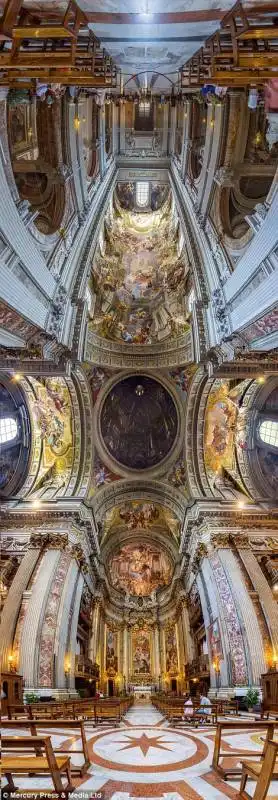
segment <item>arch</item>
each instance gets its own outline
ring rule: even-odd
[[[102,521],[109,510],[130,500],[138,500],[158,503],[166,509],[170,509],[181,523],[183,523],[187,506],[186,497],[168,484],[161,481],[149,480],[148,481],[138,480],[133,481],[128,479],[115,482],[100,489],[95,497],[89,502],[96,516],[97,520]]]

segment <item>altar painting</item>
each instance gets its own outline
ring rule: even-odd
[[[233,469],[235,460],[235,432],[238,410],[237,405],[233,402],[229,396],[229,384],[223,380],[219,379],[216,383],[215,389],[210,394],[207,404],[205,415],[204,442],[204,455],[205,463],[208,473],[215,474],[222,468]]]
[[[151,672],[150,638],[150,632],[145,629],[137,630],[137,629],[132,632],[132,643],[133,665],[133,675],[149,675]]]
[[[166,631],[165,636],[166,661],[166,671],[171,674],[176,674],[178,671],[178,661],[177,640],[175,626],[174,626],[168,631]]]
[[[114,675],[118,670],[117,645],[117,633],[109,629],[107,630],[106,645],[106,670],[108,674]]]
[[[112,584],[115,588],[123,590],[132,595],[147,596],[153,591],[158,588],[169,584],[172,576],[173,569],[167,554],[152,545],[143,544],[139,545],[130,544],[122,547],[118,553],[114,555],[110,563],[110,575]]]

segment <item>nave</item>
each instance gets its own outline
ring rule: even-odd
[[[241,773],[241,761],[246,760],[245,752],[258,763],[265,737],[266,725],[274,725],[277,740],[278,722],[255,722],[255,715],[246,713],[235,715],[225,713],[218,717],[218,726],[223,725],[222,750],[231,756],[219,759],[220,766],[238,770],[237,776],[227,776],[225,781],[211,764],[215,761],[215,725],[201,722],[197,728],[186,721],[173,726],[150,702],[142,700],[131,706],[117,726],[109,724],[93,726],[92,720],[83,722],[90,764],[81,776],[72,775],[73,791],[64,794],[72,800],[98,798],[102,800],[148,800],[153,797],[159,800],[220,800],[250,797],[266,797],[270,800],[277,800],[278,780],[272,780],[266,795],[254,795],[256,785],[254,781],[248,783],[247,789],[250,795],[239,794]],[[41,736],[46,733],[50,735],[53,748],[70,753],[81,746],[80,732],[75,731],[75,723],[67,720],[64,731],[53,719],[53,724],[49,721],[46,732],[43,721],[36,723],[36,733]],[[15,778],[19,793],[36,789],[36,796],[43,791],[50,798],[53,788],[50,776],[20,777]],[[3,735],[24,736],[29,722],[21,720],[3,723]],[[70,755],[72,770],[83,764],[83,753]]]

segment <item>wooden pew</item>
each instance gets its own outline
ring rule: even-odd
[[[22,703],[23,704],[8,704],[7,709],[8,718],[9,720],[14,719],[23,719],[28,718],[28,707],[27,705]]]
[[[225,780],[227,775],[232,776],[237,776],[241,774],[241,767],[235,767],[223,766],[219,763],[221,758],[235,758],[239,761],[243,758],[249,757],[254,758],[256,757],[263,758],[266,750],[267,744],[273,738],[274,730],[277,726],[274,722],[264,721],[244,723],[234,721],[222,722],[217,722],[212,768]],[[261,752],[250,751],[234,752],[233,751],[221,750],[222,735],[223,731],[249,732],[266,731],[266,737],[264,747]]]
[[[12,736],[2,736],[2,772],[6,776],[8,783],[4,790],[9,794],[16,792],[16,788],[13,778],[14,775],[42,775],[49,774],[52,780],[55,793],[66,794],[73,790],[71,775],[71,764],[70,759],[67,755],[63,755],[56,757],[52,748],[50,736],[26,736],[22,737]],[[67,784],[64,788],[62,781],[62,775],[66,775],[67,779]],[[45,756],[41,755],[44,750]],[[18,792],[22,795],[22,790]]]
[[[268,790],[271,780],[278,778],[278,743],[268,740],[265,752],[263,763],[259,763],[252,761],[242,761],[242,772],[239,796],[243,800],[265,800],[268,795]],[[256,787],[255,792],[252,796],[244,790],[248,777],[256,781]]]
[[[263,718],[269,719],[269,714],[274,715],[278,720],[278,703],[272,703],[266,700],[262,700],[261,711],[261,719],[265,719]]]
[[[98,700],[96,704],[96,725],[100,725],[103,723],[108,724],[112,724],[116,727],[118,727],[120,723],[121,719],[121,709],[120,702],[116,701]]]
[[[69,750],[65,750],[64,745],[61,745],[63,754],[67,753],[71,754],[76,753],[82,753],[84,757],[84,762],[80,765],[71,764],[71,770],[72,774],[77,774],[82,776],[86,773],[90,763],[87,740],[86,739],[83,720],[54,719],[52,720],[48,719],[32,720],[28,719],[24,720],[4,720],[1,724],[3,730],[27,730],[29,729],[31,736],[41,736],[38,732],[47,729],[53,729],[50,735],[54,735],[58,730],[76,730],[80,732],[81,748],[75,750],[71,744]],[[53,753],[61,753],[60,747],[52,745]]]

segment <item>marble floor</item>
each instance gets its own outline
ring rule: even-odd
[[[209,725],[191,729],[173,729],[151,705],[135,705],[128,713],[119,728],[104,727],[95,729],[89,724],[85,727],[89,748],[91,765],[85,776],[74,780],[77,789],[70,795],[71,800],[131,800],[149,800],[153,798],[160,800],[226,800],[238,797],[239,780],[223,781],[211,768],[214,740],[214,729]],[[224,736],[225,749],[251,750],[255,753],[262,748],[261,735],[233,731]],[[77,736],[68,729],[64,735],[53,727],[52,741],[63,748],[67,739],[67,745],[78,746]],[[30,779],[16,777],[16,785],[22,790],[34,787],[34,782]],[[47,791],[51,784],[48,778],[36,778],[36,788]],[[278,782],[273,782],[268,796],[270,800],[277,800],[278,790]],[[76,764],[80,763],[81,756],[73,753],[72,762]],[[248,790],[252,796],[254,789],[254,784],[248,783]]]

